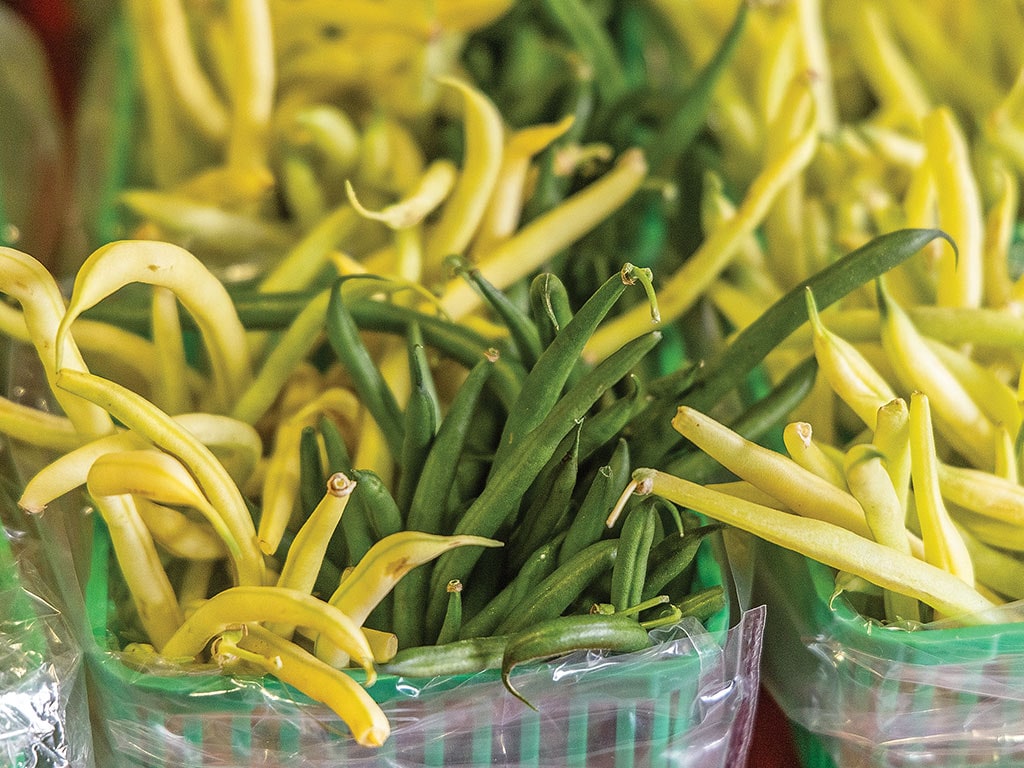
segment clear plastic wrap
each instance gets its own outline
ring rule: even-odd
[[[207,668],[183,673],[181,667],[138,666],[130,655],[100,648],[117,602],[109,596],[102,542],[98,545],[87,598],[97,643],[89,652],[95,719],[102,727],[116,766],[359,766],[378,768],[410,768],[424,766],[643,766],[725,768],[745,767],[759,684],[759,664],[764,612],[760,609],[745,613],[733,629],[706,629],[692,618],[656,632],[654,646],[642,652],[609,657],[581,652],[551,663],[522,666],[515,673],[516,687],[538,708],[535,712],[506,692],[495,669],[474,675],[415,680],[383,675],[369,691],[380,702],[392,726],[392,736],[380,750],[358,747],[333,713],[272,678],[242,678]],[[718,565],[708,556],[706,566]]]
[[[759,542],[745,552],[753,558],[752,602],[766,604],[768,611],[762,667],[763,683],[794,725],[806,768],[999,765],[1024,767],[1024,623],[1019,623],[1021,604],[1007,605],[1008,623],[966,627],[936,625],[917,631],[884,628],[860,615],[843,595],[833,599],[834,571],[778,547]]]
[[[0,526],[0,765],[24,768],[86,768],[92,765],[91,736],[84,682],[82,655],[62,612],[50,600],[43,597],[42,580],[34,569],[33,541],[5,526]],[[12,550],[8,537],[15,538],[16,547]]]

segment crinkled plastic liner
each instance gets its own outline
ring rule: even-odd
[[[132,671],[116,653],[96,651],[91,659],[100,688],[99,718],[105,725],[115,753],[129,765],[164,766],[405,766],[667,766],[745,766],[759,683],[758,667],[764,611],[749,611],[725,637],[724,646],[692,619],[655,633],[657,644],[642,652],[612,657],[580,652],[553,663],[516,668],[515,685],[538,709],[533,711],[505,691],[495,671],[466,676],[417,680],[392,677],[381,678],[370,691],[381,701],[393,729],[390,740],[380,749],[358,747],[332,712],[272,680],[248,679],[200,671],[184,677],[176,672],[172,685],[158,670]]]
[[[979,765],[1024,766],[1024,623],[1012,623],[1021,618],[1021,604],[1007,606],[1008,623],[987,626],[931,628],[915,631],[887,629],[860,616],[843,596],[831,601],[835,573],[822,565],[760,541],[751,549],[755,558],[752,603],[767,603],[768,616],[762,665],[763,683],[793,723],[804,748],[805,766],[852,768],[862,766],[956,766]]]
[[[33,571],[28,567],[21,568],[11,555],[6,530],[0,526],[0,766],[63,768],[84,768],[92,765],[91,746],[87,706],[84,692],[82,658],[61,613],[43,598],[29,591],[28,584],[34,584]],[[19,570],[26,574],[26,586],[18,578]]]

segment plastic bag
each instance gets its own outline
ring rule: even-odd
[[[178,766],[340,765],[382,768],[410,768],[422,766],[650,766],[710,768],[745,765],[756,704],[763,609],[748,611],[722,641],[690,619],[656,633],[656,645],[642,652],[611,657],[596,653],[577,653],[553,663],[528,666],[515,675],[517,688],[538,708],[533,711],[505,691],[494,669],[476,675],[418,680],[390,677],[380,679],[370,691],[380,700],[393,729],[390,739],[380,749],[359,748],[331,712],[274,681],[205,673],[162,675],[154,668],[133,671],[120,654],[96,650],[90,656],[98,686],[98,712],[114,752],[125,765]]]
[[[795,735],[803,747],[805,766],[871,767],[980,765],[1024,766],[1024,622],[965,627],[935,626],[916,631],[886,628],[860,615],[843,595],[833,599],[834,571],[781,548],[758,542],[753,548],[753,601],[767,603],[768,612],[762,668],[763,683],[795,726]],[[1020,620],[1020,603],[1004,607],[1011,619]]]
[[[92,765],[91,736],[84,682],[82,656],[62,613],[49,600],[42,598],[41,580],[28,562],[33,542],[3,526],[0,534],[0,766],[62,768],[86,768]],[[19,553],[17,560],[8,541],[9,536],[16,538]]]

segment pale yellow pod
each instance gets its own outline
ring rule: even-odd
[[[276,551],[289,521],[297,498],[300,473],[300,458],[299,451],[303,427],[315,425],[323,413],[331,413],[354,422],[360,406],[354,394],[347,390],[332,388],[322,393],[297,413],[280,424],[275,434],[274,449],[267,463],[262,485],[261,502],[262,508],[258,529],[258,540],[263,553],[270,555]]]
[[[842,464],[836,461],[837,456],[830,454],[823,445],[813,439],[813,429],[810,423],[801,421],[788,423],[783,429],[783,441],[788,454],[796,463],[840,489],[847,489],[847,483]],[[841,452],[837,458],[842,459]]]
[[[1000,378],[994,371],[978,362],[962,351],[935,340],[925,337],[925,341],[945,367],[954,375],[966,392],[970,394],[994,425],[1004,425],[1013,435],[1021,428],[1022,418],[1015,390]]]
[[[109,417],[101,408],[55,386],[59,357],[63,365],[82,371],[87,370],[77,347],[70,336],[60,336],[59,329],[66,315],[65,303],[59,287],[45,267],[29,255],[11,248],[0,247],[0,291],[8,295],[20,304],[26,329],[43,367],[47,379],[60,406],[84,439],[91,439],[113,432],[113,426]]]
[[[1013,240],[1020,201],[1020,187],[1018,178],[1001,166],[998,171],[999,196],[986,215],[984,237],[984,300],[986,305],[997,308],[1003,308],[1013,297],[1013,285],[1008,269],[1011,244]]]
[[[952,521],[943,501],[939,484],[938,469],[939,462],[936,453],[928,397],[919,391],[911,396],[909,414],[910,437],[914,499],[924,547],[924,560],[960,578],[968,584],[974,585],[974,573],[969,554]]]
[[[330,254],[348,239],[356,229],[361,218],[346,201],[333,210],[297,242],[291,243],[283,255],[267,272],[259,282],[259,291],[267,293],[300,290],[308,287],[329,261]]]
[[[101,247],[92,253],[78,271],[67,311],[58,330],[58,340],[63,339],[78,316],[121,288],[135,282],[169,288],[194,318],[204,341],[213,374],[215,400],[224,411],[251,380],[251,365],[245,332],[226,289],[196,257],[184,249],[169,243],[149,241],[119,241]]]
[[[979,189],[972,167],[968,142],[949,107],[939,107],[925,117],[922,123],[930,168],[935,180],[939,226],[951,236],[956,244],[956,253],[949,247],[943,249],[938,269],[937,304],[944,306],[976,307],[981,305],[984,286],[984,220]]]
[[[73,450],[82,444],[82,439],[69,419],[0,397],[0,432],[10,439],[61,453]]]
[[[624,152],[611,170],[546,213],[538,217],[490,251],[479,255],[476,265],[484,278],[501,290],[540,269],[555,254],[570,245],[592,229],[631,198],[646,177],[648,168],[641,150],[631,149]],[[445,286],[441,299],[441,307],[453,319],[462,319],[481,306],[482,300],[473,287],[461,278],[452,278]]]
[[[386,537],[372,546],[347,577],[342,580],[329,602],[361,624],[380,601],[410,569],[434,559],[454,548],[465,546],[500,547],[502,543],[492,539],[469,535],[442,536],[413,531],[401,531]]]
[[[113,451],[99,455],[88,469],[87,483],[90,493],[105,496],[117,496],[126,495],[144,498],[162,505],[171,505],[191,508],[200,513],[223,544],[239,571],[244,570],[241,548],[228,526],[200,489],[191,474],[179,460],[170,455],[154,449]]]
[[[958,525],[962,537],[974,563],[976,580],[990,589],[1010,600],[1024,600],[1024,563],[1019,557],[983,542]]]
[[[339,523],[357,483],[341,473],[335,473],[328,480],[325,494],[295,535],[275,586],[311,592],[324,560],[328,545]],[[284,625],[272,624],[268,628],[284,637],[290,637],[295,628]]]
[[[442,209],[439,221],[428,234],[425,257],[428,270],[436,269],[447,255],[464,253],[476,232],[498,179],[503,157],[504,127],[500,113],[490,99],[477,89],[458,79],[448,77],[440,79],[442,83],[459,91],[463,96],[465,131],[465,152],[460,176],[451,194]]]
[[[885,468],[900,500],[901,506],[905,511],[908,507],[911,478],[911,462],[909,432],[909,409],[906,401],[901,398],[897,398],[879,408],[872,441],[885,457]]]
[[[755,535],[765,540],[819,561],[833,568],[859,576],[881,587],[913,597],[933,607],[947,617],[955,617],[966,623],[979,624],[999,622],[999,618],[991,612],[995,605],[962,580],[934,566],[831,523],[791,514],[715,492],[699,485],[652,469],[637,469],[619,504],[631,493],[654,494]]]
[[[393,230],[405,229],[417,225],[441,205],[451,192],[455,184],[458,170],[450,160],[438,159],[431,163],[424,172],[417,186],[407,195],[400,200],[378,211],[369,210],[360,204],[351,181],[345,180],[345,190],[349,203],[362,217],[381,222]]]
[[[264,564],[257,544],[254,526],[245,501],[234,481],[210,450],[179,424],[140,396],[113,382],[85,373],[64,369],[57,378],[57,386],[101,405],[103,409],[156,446],[178,458],[191,472],[206,496],[221,515],[241,549],[240,570],[237,576],[240,584],[263,584]]]
[[[895,398],[896,394],[888,382],[853,345],[829,330],[821,320],[812,292],[808,287],[805,293],[808,315],[811,327],[814,352],[819,365],[819,371],[825,376],[836,395],[846,403],[871,431],[875,429],[878,409]]]
[[[977,514],[1018,526],[1024,527],[1024,487],[1011,480],[989,472],[940,462],[937,467],[938,482],[942,496],[951,503]]]
[[[923,392],[927,395],[936,417],[936,426],[949,443],[957,450],[968,457],[974,465],[987,468],[993,466],[994,426],[971,395],[935,354],[906,313],[885,290],[883,282],[879,281],[879,308],[882,319],[881,336],[882,345],[899,381],[906,390]]]
[[[735,474],[784,504],[799,515],[826,521],[849,530],[863,537],[871,537],[862,508],[852,495],[804,468],[788,457],[749,441],[707,415],[682,405],[671,423],[675,430]]]
[[[192,403],[186,379],[181,373],[189,368],[186,357],[177,300],[172,291],[156,285],[153,290],[151,310],[151,326],[157,364],[157,373],[154,379],[152,399],[156,405],[170,415],[192,410]]]
[[[192,519],[178,509],[154,502],[144,497],[135,497],[134,501],[140,517],[156,543],[171,555],[185,560],[218,561],[228,557],[228,551],[222,539],[210,525]],[[179,589],[179,601],[182,596]]]
[[[227,0],[232,58],[229,83],[231,111],[227,148],[227,163],[230,168],[243,172],[267,167],[268,135],[274,103],[276,80],[276,61],[273,44],[273,31],[269,6],[271,0]]]
[[[301,691],[311,698],[330,707],[348,726],[356,742],[365,747],[380,747],[390,735],[390,727],[386,717],[378,704],[349,674],[331,667],[297,645],[255,625],[249,625],[237,643],[240,648],[264,658],[263,669],[275,677]]]
[[[90,494],[108,529],[114,553],[148,639],[159,652],[181,626],[184,618],[151,536],[142,521],[130,496],[104,496],[90,490]]]
[[[256,622],[280,622],[310,628],[347,653],[366,673],[368,686],[376,680],[371,650],[358,624],[338,609],[301,591],[268,586],[256,587],[231,587],[215,595],[200,606],[181,626],[160,651],[167,659],[194,658],[202,653],[210,639],[233,627]]]

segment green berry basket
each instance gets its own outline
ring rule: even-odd
[[[504,691],[497,672],[416,680],[383,675],[370,689],[391,722],[392,735],[382,748],[358,747],[341,721],[327,709],[272,678],[232,676],[208,667],[186,671],[134,665],[119,649],[117,626],[119,575],[105,532],[98,525],[86,604],[95,645],[87,650],[95,722],[101,723],[116,765],[170,767],[318,765],[375,766],[744,766],[756,704],[763,610],[749,612],[730,630],[728,605],[702,626],[692,619],[656,632],[651,649],[612,658],[582,653],[516,671],[516,685],[538,709],[533,711]],[[702,587],[722,583],[722,573],[707,541],[699,557],[695,581]]]
[[[805,768],[892,768],[907,766],[1024,766],[1024,624],[1006,624],[911,631],[887,629],[864,618],[844,595],[834,598],[834,570],[773,545],[758,542],[753,546],[754,570],[752,604],[766,604],[767,613],[761,681],[793,724],[795,738]]]

